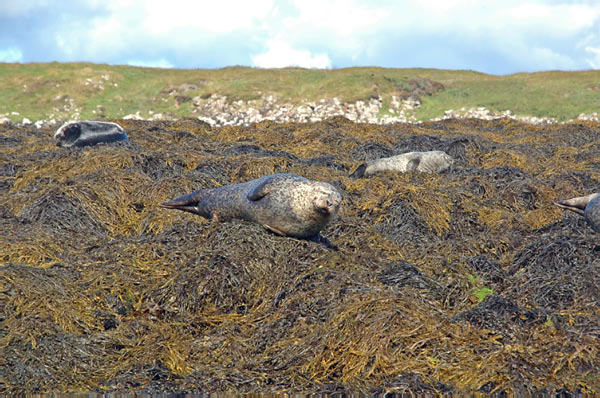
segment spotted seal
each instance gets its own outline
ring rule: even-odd
[[[600,232],[600,193],[595,193],[581,197],[577,197],[566,200],[563,200],[553,203],[560,207],[574,212],[584,217],[585,220],[595,232]]]
[[[327,183],[314,181],[292,174],[274,174],[246,182],[214,188],[199,190],[163,203],[159,206],[190,212],[217,221],[226,221],[234,219],[241,219],[258,223],[277,234],[301,238],[317,237],[320,230],[337,214],[341,201],[341,195],[333,186]]]
[[[386,170],[404,172],[411,171],[415,171],[431,173],[440,173],[449,169],[454,162],[454,159],[443,151],[429,151],[425,152],[410,152],[390,157],[369,161],[360,165],[349,177],[356,178],[369,177],[377,172]]]
[[[129,138],[122,127],[116,123],[111,122],[93,121],[78,121],[76,122],[68,122],[59,127],[54,136],[57,141],[57,146],[68,147],[74,146],[79,147],[94,145],[101,143],[107,143],[126,140]]]

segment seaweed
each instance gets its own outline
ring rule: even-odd
[[[385,145],[375,142],[370,142],[365,144],[355,146],[350,153],[352,160],[357,161],[369,161],[392,156],[394,153],[392,149]]]
[[[553,201],[596,191],[600,188],[598,122],[581,122],[536,126],[509,120],[452,119],[420,124],[369,125],[337,117],[316,123],[265,123],[214,128],[198,120],[160,121],[119,120],[131,142],[72,149],[56,148],[50,129],[23,128],[10,124],[0,129],[0,394],[78,392],[153,393],[235,392],[240,393],[463,393],[600,393],[599,355],[600,243],[579,215],[563,213]],[[167,199],[196,190],[241,182],[276,172],[294,173],[333,184],[343,196],[341,212],[322,232],[321,242],[277,236],[259,225],[237,220],[220,224],[186,213],[165,211],[157,206]],[[362,162],[403,152],[442,149],[457,160],[452,170],[439,174],[381,172],[368,178],[354,179],[348,175]]]
[[[516,341],[517,339],[515,335],[532,324],[541,323],[540,319],[545,320],[544,314],[540,311],[532,310],[524,310],[520,308],[512,302],[504,298],[494,295],[488,295],[477,307],[459,314],[453,318],[456,320],[465,320],[475,326],[491,330],[500,334],[503,339]],[[520,328],[519,332],[515,331],[514,328]]]

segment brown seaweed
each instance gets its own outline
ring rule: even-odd
[[[417,125],[399,124],[388,126],[357,124],[338,117],[321,122],[301,124],[265,122],[245,127],[213,128],[192,118],[173,122],[120,120],[132,142],[84,148],[56,148],[50,130],[0,125],[0,394],[99,391],[156,393],[160,392],[445,393],[459,392],[548,393],[600,392],[600,279],[600,240],[581,218],[551,206],[555,200],[600,190],[600,123],[588,122],[535,126],[508,120],[448,120]],[[157,204],[193,190],[240,182],[278,172],[292,173],[333,184],[343,195],[341,215],[321,232],[338,250],[318,242],[277,236],[254,224],[238,221],[218,224],[187,214],[164,211]],[[364,161],[407,150],[445,150],[457,159],[454,169],[440,175],[383,172],[369,178],[351,179],[348,174]]]

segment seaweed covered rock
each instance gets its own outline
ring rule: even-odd
[[[449,120],[419,124],[370,125],[354,123],[339,117],[316,123],[263,123],[213,128],[197,120],[159,121],[118,120],[132,141],[66,150],[56,147],[51,130],[0,125],[0,394],[94,391],[149,393],[183,392],[296,393],[459,393],[464,392],[551,393],[600,392],[599,244],[597,235],[579,215],[565,214],[553,202],[598,190],[600,183],[598,123],[588,122],[535,126],[508,120]],[[342,195],[340,214],[322,229],[329,243],[279,236],[243,219],[219,224],[182,212],[165,211],[158,204],[184,193],[242,183],[281,172],[329,183]],[[409,151],[444,151],[455,159],[454,167],[442,174],[381,172],[359,180],[347,174],[364,162]]]

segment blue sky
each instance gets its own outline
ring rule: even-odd
[[[549,70],[577,70],[600,69],[600,0],[497,0],[369,0],[246,0],[0,0],[0,62],[64,62],[79,61],[173,68],[217,68],[234,65],[265,67],[300,66],[310,68],[335,68],[355,66],[414,67],[474,70],[494,75]]]

